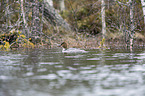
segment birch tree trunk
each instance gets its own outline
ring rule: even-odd
[[[105,39],[106,32],[106,28],[105,15],[105,0],[102,0],[102,6],[101,10],[102,18],[102,31],[103,39]]]
[[[4,1],[6,2],[6,9],[5,13],[7,18],[6,21],[6,28],[7,30],[10,24],[10,17],[9,4],[9,0]]]
[[[60,8],[61,11],[65,10],[65,5],[64,0],[59,0],[59,4]]]
[[[142,7],[144,19],[144,34],[145,32],[145,0],[141,0]]]
[[[134,30],[135,26],[134,28],[134,4],[133,6],[134,2],[133,4],[134,0],[129,0],[130,4],[130,49],[134,48],[133,47],[134,33],[135,33]]]
[[[144,18],[144,25],[145,23],[145,0],[141,0],[142,7]]]

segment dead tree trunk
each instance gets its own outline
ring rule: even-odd
[[[33,5],[32,10],[32,28],[31,32],[32,30],[31,36],[38,36],[40,31],[40,24],[39,11],[39,5],[38,0],[36,0],[31,4]]]
[[[24,7],[24,1],[22,0],[20,2],[21,11],[21,15],[23,20],[24,26],[25,31],[26,29],[26,34],[28,38],[29,36],[29,32],[30,32],[28,27],[28,23],[27,23],[25,14]]]

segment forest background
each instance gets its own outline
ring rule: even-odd
[[[144,47],[145,37],[145,1],[141,0],[1,0],[0,3],[0,49],[4,50],[8,50],[11,48],[19,48],[50,47],[57,47],[56,45],[64,41],[68,43],[70,47],[89,48],[88,49],[103,47],[108,48],[128,48],[137,47],[135,48]]]

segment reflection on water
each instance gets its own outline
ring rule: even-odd
[[[68,54],[62,53],[55,49],[47,49],[40,50],[37,49],[33,50],[20,50],[9,52],[1,52],[0,57],[0,96],[145,96],[145,51],[136,51],[131,53],[125,51],[118,52],[120,51],[111,51],[109,50],[101,51],[97,49],[95,50],[88,50],[88,53],[72,53]]]

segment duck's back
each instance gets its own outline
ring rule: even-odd
[[[66,50],[62,50],[62,52],[67,53],[87,53],[87,51],[77,48],[70,48]]]

